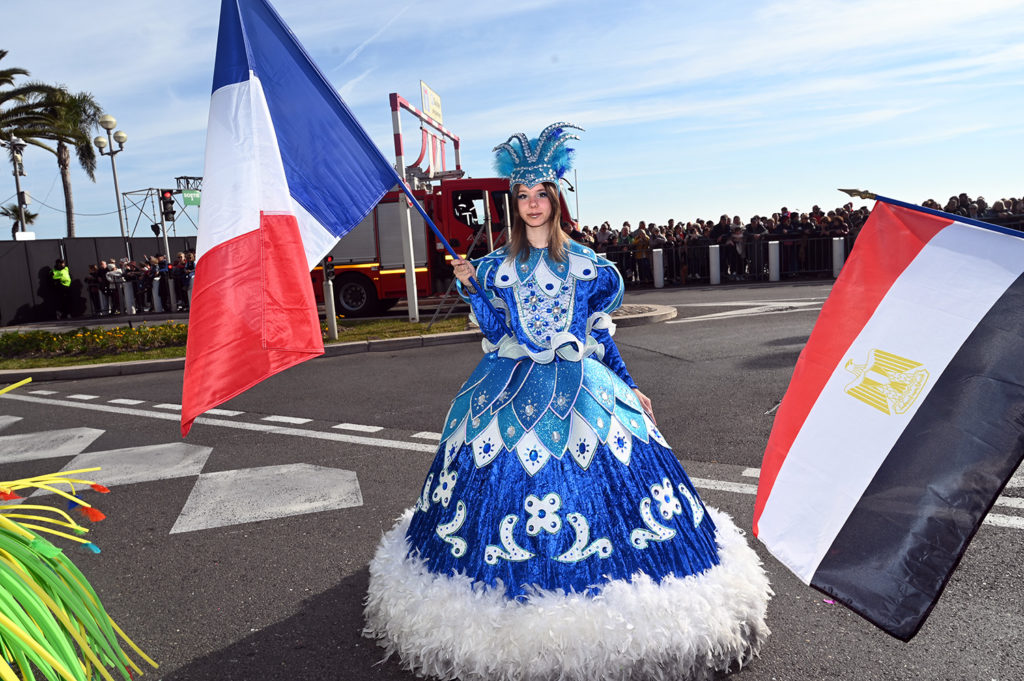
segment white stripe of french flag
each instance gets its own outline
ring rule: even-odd
[[[268,108],[259,79],[250,73],[250,79],[225,86],[213,93],[209,119],[196,268],[189,326],[186,372],[183,387],[182,435],[186,435],[193,419],[207,409],[223,403],[271,375],[324,352],[315,299],[308,278],[306,247],[296,218]]]
[[[222,0],[209,122],[182,402],[182,435],[187,434],[194,418],[277,372],[324,352],[318,315],[308,271],[400,181],[397,174],[267,0]]]

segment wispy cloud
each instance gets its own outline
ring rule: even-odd
[[[349,53],[345,59],[330,71],[335,72],[357,58],[364,49],[378,38],[410,9],[415,3],[410,2],[395,14],[374,33]]]
[[[961,176],[1005,195],[1018,174],[1011,150],[1024,144],[1020,118],[1024,51],[1020,38],[1024,0],[907,0],[734,0],[724,3],[619,3],[576,0],[525,0],[515,3],[469,3],[459,0],[394,5],[347,0],[271,0],[384,152],[392,150],[388,92],[414,96],[421,78],[442,95],[446,123],[461,137],[464,168],[478,177],[490,172],[490,148],[514,131],[535,131],[555,119],[573,120],[588,128],[579,147],[581,208],[610,219],[644,214],[681,216],[679,206],[702,216],[763,211],[782,192],[794,204],[828,200],[814,195],[854,176],[920,195],[930,180],[946,194]],[[36,77],[94,93],[130,135],[126,154],[118,158],[121,187],[127,189],[170,184],[177,175],[201,173],[219,11],[211,0],[178,0],[172,13],[159,14],[151,3],[109,0],[100,14],[80,3],[22,3],[4,16],[20,30],[5,32],[6,64],[28,67]],[[113,201],[109,169],[103,167],[94,186],[75,170],[76,204],[82,213],[105,212]],[[52,159],[29,155],[27,181],[41,197],[53,180]],[[82,222],[81,230],[109,233],[110,218]],[[910,158],[936,159],[937,149],[952,162],[914,165]]]

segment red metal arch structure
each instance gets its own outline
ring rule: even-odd
[[[461,179],[465,174],[461,167],[460,144],[459,137],[447,129],[427,114],[414,107],[404,98],[397,93],[390,93],[389,97],[392,116],[396,161],[396,169],[400,176],[415,188],[418,184],[447,179]],[[419,120],[421,132],[421,148],[418,158],[410,165],[406,167],[400,114],[403,108]],[[445,149],[449,139],[451,141],[455,159],[455,170],[447,170]],[[425,169],[420,166],[426,158],[427,164]]]

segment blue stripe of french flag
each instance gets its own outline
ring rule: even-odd
[[[322,335],[308,271],[398,183],[398,176],[267,0],[222,0],[209,122],[182,403],[182,434],[186,435],[195,417],[279,371],[323,353]]]
[[[892,635],[907,641],[919,631],[983,519],[1024,456],[1024,240],[1021,236],[879,201],[865,225],[801,355],[774,424],[764,458],[754,517],[754,532],[767,548],[803,581],[837,599]]]

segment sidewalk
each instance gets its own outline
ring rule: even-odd
[[[184,366],[184,358],[178,358],[17,370],[0,370],[0,386],[30,376],[34,382],[43,381],[76,380],[181,370]],[[399,338],[326,344],[324,357],[354,354],[366,352],[387,352],[421,347],[481,341],[483,335],[477,330]],[[59,332],[81,327],[100,328],[140,323],[158,324],[167,321],[187,321],[187,312],[161,315],[140,315],[52,322],[14,327],[4,327],[4,331],[46,330]],[[676,316],[678,310],[672,306],[648,304],[625,304],[611,315],[617,327],[629,327],[666,321]],[[429,321],[428,315],[421,315],[421,321]]]

